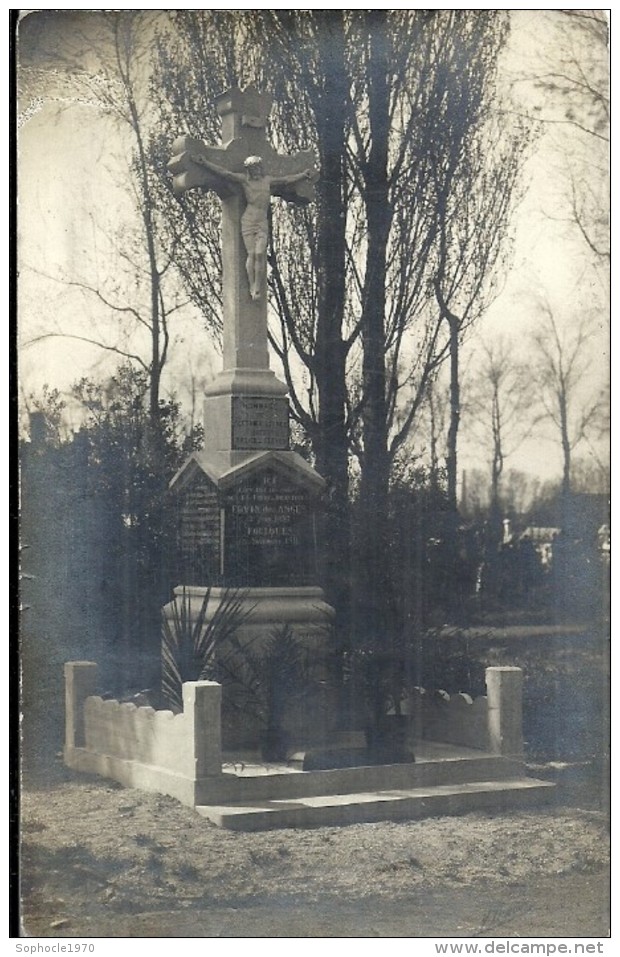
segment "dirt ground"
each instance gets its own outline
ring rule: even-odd
[[[43,781],[24,778],[21,805],[21,867],[22,937],[375,937],[608,936],[610,920],[608,818],[595,808],[561,805],[509,814],[478,813],[413,822],[372,824],[240,834],[219,829],[173,799],[125,788],[97,778],[73,774],[58,766]]]

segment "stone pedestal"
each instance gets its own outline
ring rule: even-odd
[[[175,597],[185,596],[191,621],[197,620],[208,587],[210,591],[206,619],[211,622],[225,594],[233,589],[248,614],[236,636],[242,646],[250,643],[253,653],[260,653],[273,635],[287,626],[310,655],[312,695],[302,695],[288,706],[285,730],[294,744],[320,744],[328,738],[335,713],[327,675],[329,632],[334,613],[325,600],[317,579],[316,522],[325,482],[302,457],[289,450],[288,405],[284,387],[268,369],[253,373],[241,370],[221,373],[205,392],[206,451],[192,454],[170,484],[177,516],[179,568]],[[225,750],[254,750],[259,747],[260,726],[252,716],[235,710],[225,687],[223,701],[223,741]],[[173,614],[170,605],[163,610],[169,618]]]
[[[324,482],[297,453],[286,451],[244,452],[240,450],[217,451],[213,453],[194,453],[171,483],[177,520],[180,565],[179,581],[186,585],[243,588],[295,588],[316,586],[316,517]]]
[[[289,688],[282,688],[282,694],[287,703],[284,728],[294,748],[316,746],[326,743],[335,724],[336,702],[327,667],[330,627],[334,613],[333,608],[325,602],[322,589],[316,586],[293,587],[258,587],[243,589],[235,593],[248,616],[237,630],[236,637],[241,647],[249,647],[252,654],[261,654],[277,632],[288,626],[307,654],[309,668],[307,677],[311,684],[310,693],[288,698]],[[260,746],[261,733],[267,729],[254,717],[254,702],[246,700],[247,710],[241,710],[232,701],[238,697],[238,691],[231,695],[224,681],[222,708],[222,736],[224,751],[257,751]],[[203,586],[178,586],[174,596],[180,600],[182,596],[189,607],[189,617],[195,621],[202,607],[207,588]],[[221,587],[214,587],[210,589],[206,620],[212,620],[227,590]],[[231,655],[230,647],[223,647],[220,653],[228,661],[232,674],[244,674],[244,656]],[[170,619],[172,615],[172,603],[164,607],[164,614]]]
[[[302,587],[279,587],[247,588],[239,592],[241,606],[250,614],[239,629],[239,637],[241,641],[259,640],[265,637],[268,628],[278,625],[290,624],[294,634],[311,648],[321,651],[325,640],[325,633],[333,619],[333,608],[325,602],[322,589],[315,586]],[[173,590],[178,598],[185,593],[192,617],[197,616],[208,588],[201,586],[179,586]],[[207,619],[211,618],[219,606],[226,590],[219,587],[212,587],[207,610]]]
[[[205,446],[221,462],[231,466],[243,462],[251,452],[279,450],[289,451],[289,410],[286,386],[277,379],[270,369],[257,370],[245,368],[221,372],[209,385],[205,391],[204,412]]]

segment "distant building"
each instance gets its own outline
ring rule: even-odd
[[[524,529],[518,536],[519,542],[529,539],[534,545],[544,567],[549,569],[553,560],[553,546],[556,541],[558,549],[565,545],[570,554],[598,553],[603,560],[609,553],[610,500],[608,494],[594,493],[571,493],[567,500],[562,500],[560,494],[540,518],[541,524],[533,524]],[[513,543],[516,536],[512,536]]]
[[[519,537],[519,541],[530,541],[533,545],[542,565],[544,569],[550,569],[552,561],[553,543],[560,532],[560,528],[553,526],[537,526],[531,525],[524,529]]]

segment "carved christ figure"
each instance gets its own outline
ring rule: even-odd
[[[265,285],[266,273],[266,260],[268,237],[268,211],[273,189],[299,182],[305,179],[311,180],[313,176],[311,169],[286,176],[272,176],[264,174],[262,157],[250,156],[244,161],[245,173],[232,172],[211,162],[201,154],[192,154],[191,159],[227,181],[240,185],[245,196],[246,206],[241,218],[241,232],[247,254],[246,267],[251,298],[258,301]]]

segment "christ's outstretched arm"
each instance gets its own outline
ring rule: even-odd
[[[228,170],[210,161],[204,156],[200,154],[191,154],[191,158],[193,162],[206,168],[217,175],[229,181],[240,184],[246,182],[246,175],[241,173],[236,173]]]
[[[311,169],[307,169],[299,173],[286,176],[276,177],[278,176],[270,177],[271,186],[277,188],[281,186],[290,185],[294,184],[303,180],[313,180],[313,172]]]

